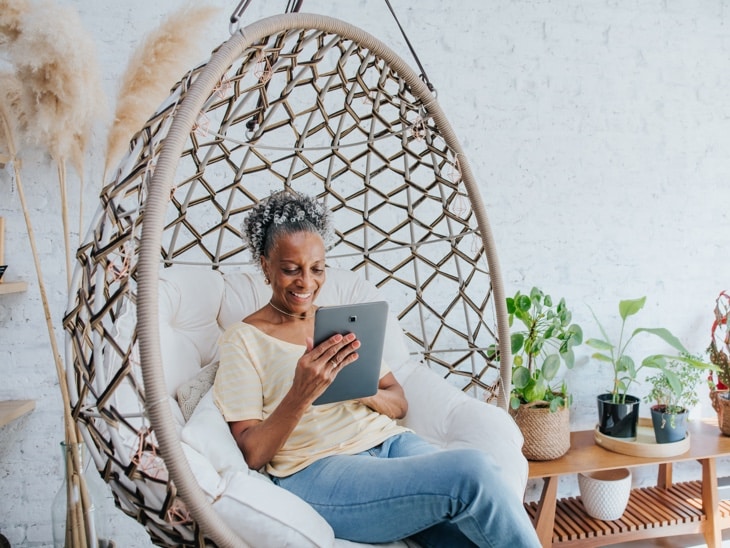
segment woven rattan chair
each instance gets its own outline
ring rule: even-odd
[[[329,265],[358,272],[380,289],[406,332],[413,357],[468,394],[505,408],[510,384],[510,346],[503,292],[494,242],[475,177],[451,127],[431,91],[396,54],[372,36],[339,20],[307,14],[286,14],[265,19],[241,29],[216,50],[209,61],[186,74],[147,124],[137,133],[112,182],[102,190],[98,212],[79,251],[66,318],[68,378],[76,418],[98,469],[111,485],[118,507],[144,524],[156,544],[236,544],[236,536],[221,522],[201,495],[185,461],[172,422],[160,353],[158,289],[160,270],[177,264],[229,272],[244,267],[251,262],[238,230],[249,207],[273,192],[287,187],[321,198],[332,210],[338,241],[328,252]],[[138,414],[118,409],[113,396],[124,389],[140,403]],[[131,432],[140,439],[136,456],[119,439]],[[152,473],[139,456],[152,455],[165,474]],[[176,519],[179,498],[183,499],[192,519]],[[153,485],[164,488],[164,499],[151,495]]]

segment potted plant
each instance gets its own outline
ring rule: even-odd
[[[715,374],[711,374],[708,379],[710,387],[710,393],[713,407],[718,415],[718,426],[723,434],[730,435],[730,400],[728,394],[728,387],[730,387],[730,332],[729,328],[730,310],[730,294],[726,291],[721,291],[715,301],[714,316],[711,328],[711,341],[708,351],[711,363],[717,368]]]
[[[665,328],[646,328],[640,327],[633,330],[628,337],[625,331],[627,319],[640,311],[645,305],[646,297],[619,301],[619,314],[621,318],[621,325],[618,338],[613,342],[591,308],[591,311],[603,338],[590,338],[585,343],[597,350],[592,356],[596,360],[611,364],[613,371],[613,380],[611,389],[606,393],[597,396],[599,423],[599,431],[604,435],[623,438],[636,438],[640,399],[629,393],[630,386],[637,380],[637,375],[642,368],[663,369],[667,359],[684,360],[688,352],[679,340]],[[673,356],[658,354],[645,357],[638,366],[634,360],[627,352],[632,341],[642,332],[658,337],[678,351],[681,355]]]
[[[524,436],[523,453],[529,460],[549,460],[562,456],[570,446],[569,410],[571,399],[565,382],[554,382],[563,362],[569,370],[575,363],[573,348],[582,343],[582,328],[571,321],[572,315],[563,299],[555,303],[550,296],[534,286],[528,296],[519,291],[512,297],[506,299],[508,318],[510,327],[520,326],[511,335],[511,345],[513,357],[512,384],[510,399],[510,411]]]
[[[645,398],[646,403],[654,402],[651,408],[651,417],[657,443],[670,443],[680,441],[686,437],[687,417],[690,409],[700,403],[696,388],[702,380],[706,368],[700,356],[686,356],[687,361],[672,359],[667,361],[662,370],[656,372],[645,380],[651,385],[651,389]]]

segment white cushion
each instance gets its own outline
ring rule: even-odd
[[[184,382],[177,387],[176,398],[185,421],[189,420],[199,402],[208,391],[214,382],[219,364],[219,362],[215,362],[204,367],[191,379]]]
[[[479,401],[465,394],[424,366],[413,364],[407,368],[413,369],[405,376],[395,374],[403,387],[408,403],[408,413],[401,422],[429,441],[443,448],[476,448],[491,456],[509,482],[519,500],[523,499],[528,473],[528,463],[522,453],[523,437],[519,429],[507,412],[496,406]]]
[[[183,448],[199,485],[209,497],[215,509],[228,525],[252,546],[331,546],[334,541],[334,535],[330,526],[312,507],[299,498],[274,484],[265,476],[249,469],[222,415],[213,401],[211,389],[203,397],[182,431]]]
[[[190,418],[182,429],[181,440],[206,457],[218,474],[236,470],[249,471],[243,455],[233,437],[227,423],[215,404],[212,394],[212,389],[209,389],[203,397]]]
[[[240,471],[224,476],[224,488],[213,506],[218,513],[241,537],[249,546],[274,547],[284,546],[299,547],[328,547],[334,545],[334,533],[330,525],[309,504],[290,492],[275,485],[261,476],[250,475]]]
[[[174,396],[179,385],[195,376],[202,367],[217,360],[218,352],[218,340],[221,330],[217,322],[217,317],[223,295],[223,280],[221,274],[208,268],[190,267],[175,267],[162,270],[160,274],[159,295],[160,334],[161,350],[166,385],[169,395]]]

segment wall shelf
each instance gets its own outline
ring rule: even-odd
[[[27,290],[28,284],[26,281],[13,281],[9,282],[4,282],[0,283],[0,295],[24,292]]]
[[[4,426],[16,419],[34,410],[35,406],[35,400],[0,400],[0,427]]]

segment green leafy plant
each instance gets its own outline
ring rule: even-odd
[[[685,360],[669,359],[663,369],[654,373],[645,380],[651,385],[651,391],[646,395],[645,400],[648,404],[653,402],[664,407],[664,413],[670,415],[670,424],[674,428],[677,414],[696,406],[699,402],[699,397],[696,388],[702,382],[706,371],[712,367],[707,364],[703,364],[701,356],[682,355]]]
[[[636,328],[627,338],[625,331],[627,319],[636,314],[645,306],[646,296],[635,299],[623,300],[619,302],[619,312],[622,322],[617,342],[613,343],[591,308],[591,312],[602,334],[603,339],[593,338],[586,340],[586,344],[600,351],[593,354],[593,358],[612,365],[613,369],[613,385],[610,391],[613,403],[625,403],[625,398],[632,383],[636,381],[638,372],[644,367],[665,370],[667,364],[667,360],[692,361],[687,350],[677,338],[668,330],[664,328]],[[632,357],[627,354],[628,348],[635,337],[641,333],[645,333],[656,336],[678,351],[679,355],[656,354],[645,357],[638,366]]]
[[[511,347],[513,356],[512,387],[510,405],[515,410],[522,404],[535,404],[549,406],[551,411],[570,405],[570,398],[565,381],[556,387],[550,385],[563,363],[570,369],[574,366],[575,360],[573,348],[582,343],[583,334],[580,326],[571,322],[572,314],[568,309],[563,298],[556,305],[550,296],[534,286],[528,296],[518,291],[514,297],[506,299],[509,324],[512,329],[516,318],[525,329],[511,333]]]

